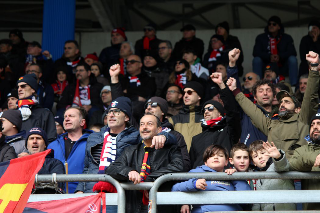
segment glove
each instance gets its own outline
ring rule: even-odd
[[[111,183],[107,182],[99,181],[99,182],[95,184],[92,190],[94,192],[102,192],[117,193],[117,190],[116,189]]]

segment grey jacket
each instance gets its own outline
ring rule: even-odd
[[[258,178],[256,188],[257,186],[257,190],[294,190],[294,185],[293,180],[277,179],[259,179]],[[272,204],[253,204],[252,210],[255,211],[270,211],[291,210],[296,210],[296,206],[293,202],[293,204],[281,204],[283,203],[274,204],[270,203]],[[277,161],[273,159],[273,162],[267,170],[268,171],[276,172],[280,172],[289,171],[289,163],[283,151],[279,150],[283,155],[282,159],[281,159]]]

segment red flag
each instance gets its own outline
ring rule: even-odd
[[[100,213],[101,209],[101,199],[105,198],[105,193],[99,193],[99,194],[87,196],[85,197],[71,198],[59,200],[45,201],[31,202],[27,204],[24,213],[35,213],[40,211],[46,213],[72,213],[85,212],[90,213]]]
[[[0,164],[0,202],[1,200],[0,208],[0,212],[9,213],[19,213],[23,212],[25,206],[29,198],[34,182],[36,175],[43,165],[46,155],[52,150],[46,150],[46,151],[20,158],[17,158],[10,161],[6,162]]]

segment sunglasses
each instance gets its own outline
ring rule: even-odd
[[[128,61],[125,62],[127,66],[130,62],[130,64],[138,63],[142,63],[140,61],[132,60]]]
[[[111,115],[112,112],[114,116],[119,116],[121,111],[120,109],[110,109],[107,114],[110,115]]]
[[[193,91],[194,92],[196,91],[189,90],[187,91],[185,91],[184,94],[188,93],[186,94],[191,95],[192,95]]]
[[[23,89],[27,87],[27,84],[23,84],[25,85],[18,85],[17,88],[18,90],[20,86],[21,89]]]
[[[252,76],[247,76],[249,77],[243,77],[243,81],[246,81],[247,78],[250,82],[253,78]]]
[[[278,23],[271,22],[267,24],[270,26],[276,26],[277,24]]]
[[[152,108],[156,108],[158,106],[157,102],[151,102],[153,103],[149,102],[147,104],[146,102],[145,109],[149,107],[150,105]]]
[[[215,107],[214,109],[214,106],[210,106],[210,107],[203,108],[203,112],[205,112],[207,110],[210,112],[214,111]]]

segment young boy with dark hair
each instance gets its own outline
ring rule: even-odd
[[[204,179],[196,179],[194,178],[187,181],[175,184],[172,189],[172,191],[184,191],[182,192],[191,191],[199,191],[203,190],[208,191],[235,191],[250,190],[250,186],[244,181],[207,181]],[[228,154],[227,150],[223,147],[218,145],[210,145],[205,151],[203,157],[204,165],[200,166],[195,169],[190,170],[190,172],[223,172],[225,167],[228,163]],[[220,205],[216,204],[217,205],[193,205],[192,213],[198,213],[214,211],[240,211],[243,209],[237,204],[224,204]]]
[[[232,148],[230,152],[230,156],[229,160],[230,164],[234,165],[234,169],[239,172],[247,172],[249,167],[250,162],[249,153],[248,147],[245,144],[241,143],[236,143]]]
[[[261,140],[257,140],[250,144],[249,149],[249,153],[252,161],[255,166],[257,171],[273,171],[278,172],[289,171],[289,164],[287,160],[283,151],[277,149],[273,142],[269,143],[270,142],[264,142]],[[257,190],[294,190],[293,180],[277,179],[258,179],[257,182]],[[257,211],[271,211],[292,210],[296,210],[296,205],[293,203],[279,203],[275,204],[271,203],[272,204],[253,204],[252,210]]]

